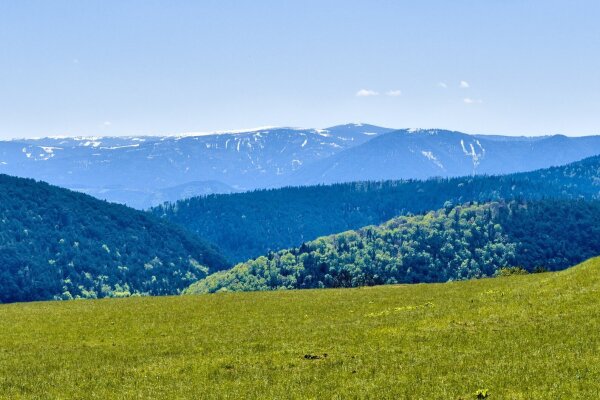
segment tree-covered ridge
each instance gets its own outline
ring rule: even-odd
[[[490,276],[503,268],[518,266],[530,271],[539,270],[559,270],[596,255],[600,254],[600,202],[545,200],[547,201],[474,204],[454,207],[449,203],[442,209],[415,216],[401,216],[379,226],[370,226],[357,230],[319,238],[298,247],[273,253],[239,264],[231,270],[218,272],[194,284],[188,289],[187,293],[203,293],[227,290],[236,291],[359,286],[398,283],[440,282]]]
[[[226,263],[215,250],[179,228],[145,213],[122,206],[98,200],[90,196],[70,191],[32,180],[0,175],[0,302],[119,296],[138,294],[175,294],[206,274],[227,267]]]
[[[572,199],[600,199],[600,155],[567,165],[530,172],[499,176],[482,176],[414,181],[359,182],[340,184],[265,190],[227,195],[213,195],[185,200],[155,208],[152,213],[183,226],[207,240],[216,244],[231,261],[238,262],[280,249],[292,247],[321,236],[381,223],[399,215],[410,213],[419,213],[442,207],[447,200],[459,204],[471,201],[482,202],[502,200],[555,198]]]

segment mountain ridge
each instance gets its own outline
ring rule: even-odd
[[[600,154],[600,136],[575,137],[571,138],[561,135],[538,137],[521,137],[513,138],[494,136],[491,140],[484,135],[469,135],[461,132],[433,129],[420,129],[418,130],[399,130],[382,134],[365,143],[342,151],[323,160],[318,161],[294,173],[291,184],[300,186],[322,183],[336,183],[367,180],[412,179],[425,179],[435,177],[450,177],[481,174],[503,174],[530,171],[542,168],[567,164],[588,157]]]
[[[161,137],[103,137],[53,138],[0,142],[0,173],[37,179],[71,189],[84,188],[104,199],[115,200],[127,192],[146,192],[152,197],[160,198],[160,190],[199,181],[217,181],[236,190],[251,190],[256,188],[280,185],[281,176],[299,168],[305,163],[332,155],[340,150],[368,140],[375,134],[392,130],[374,126],[349,124],[322,129],[278,128],[235,133],[227,132],[209,135],[185,135]],[[120,200],[138,208],[145,208],[158,203],[139,201],[133,197]]]
[[[146,209],[166,201],[174,201],[188,196],[281,187],[366,180],[405,179],[424,179],[437,176],[449,177],[475,174],[510,173],[564,164],[600,153],[600,136],[572,137],[557,135],[537,137],[512,137],[496,135],[474,135],[440,129],[394,129],[365,124],[345,124],[322,129],[279,127],[266,127],[248,130],[195,133],[164,136],[134,136],[116,137],[84,136],[69,138],[61,137],[0,141],[0,173],[32,178],[74,190],[79,190],[105,200],[127,204],[139,209]],[[186,185],[195,189],[179,190],[175,188]]]

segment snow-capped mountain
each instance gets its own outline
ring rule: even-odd
[[[395,131],[380,135],[365,143],[346,150],[325,159],[316,162],[297,172],[290,179],[290,183],[296,185],[342,182],[358,180],[407,179],[422,179],[432,177],[445,177],[478,174],[501,174],[531,170],[569,163],[587,157],[600,154],[600,136],[576,137],[568,137],[560,135],[537,137],[520,137],[469,135],[463,133],[436,129],[410,129]]]
[[[26,139],[0,142],[0,173],[43,180],[60,186],[85,192],[100,198],[124,203],[141,208],[194,195],[229,192],[282,185],[286,185],[286,178],[304,166],[365,142],[378,135],[393,130],[369,125],[349,124],[323,129],[269,128],[237,132],[224,132],[212,134],[191,134],[161,137],[89,137]]]
[[[453,131],[413,129],[397,130],[362,124],[347,124],[324,129],[264,128],[245,131],[158,137],[88,137],[25,139],[0,142],[0,173],[33,178],[139,208],[146,208],[167,201],[214,193],[226,193],[261,188],[363,180],[402,179],[479,174],[496,174],[530,170],[567,163],[600,153],[600,136],[571,138],[559,135],[540,137],[518,137],[471,135]]]

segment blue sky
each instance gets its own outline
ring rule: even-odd
[[[430,127],[454,129],[472,133],[526,134],[531,135],[562,133],[570,135],[600,134],[600,3],[596,1],[501,0],[377,1],[208,1],[23,1],[0,1],[0,138],[57,135],[118,135],[163,134],[243,128],[265,125],[319,127],[358,121],[393,127]]]

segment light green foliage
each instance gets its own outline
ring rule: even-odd
[[[531,400],[600,398],[600,257],[566,271],[457,282],[345,289],[232,293],[198,296],[113,299],[0,305],[0,399],[191,399],[199,398],[259,399],[270,398],[329,399],[377,398],[386,399],[473,399],[477,398]]]
[[[389,283],[431,282],[473,278],[492,275],[497,268],[506,267],[513,261],[516,245],[508,240],[501,227],[492,221],[492,216],[500,208],[497,203],[463,206],[430,212],[424,215],[398,217],[380,226],[371,226],[358,230],[320,238],[294,249],[285,250],[241,264],[231,270],[217,273],[191,286],[186,293],[216,292],[223,289],[230,291],[331,287],[351,287]]]
[[[371,226],[324,237],[305,243],[298,247],[279,251],[238,265],[230,270],[218,272],[192,284],[185,293],[211,293],[224,290],[232,291],[270,290],[329,287],[354,287],[384,284],[442,282],[492,276],[499,270],[504,269],[501,274],[513,274],[526,271],[537,271],[539,265],[544,264],[551,270],[563,269],[589,258],[600,254],[600,202],[546,200],[533,202],[496,202],[448,207],[421,215],[397,217],[379,226]],[[515,265],[523,266],[521,270],[510,268]]]

